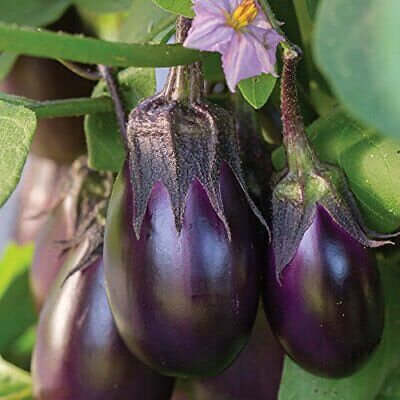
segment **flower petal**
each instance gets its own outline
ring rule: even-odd
[[[254,39],[250,36],[243,33],[236,33],[227,47],[222,58],[223,67],[227,83],[228,86],[231,92],[235,92],[235,87],[240,80],[259,75],[263,72],[263,67],[260,62],[256,49],[253,44]]]
[[[256,50],[257,57],[259,61],[262,66],[262,72],[272,74],[273,76],[277,76],[275,71],[276,57],[276,51],[278,44],[284,39],[277,32],[271,29],[263,33],[263,41],[253,39],[253,44]],[[254,34],[254,26],[251,33]]]
[[[226,12],[230,13],[232,9],[230,0],[207,1],[201,0],[194,0],[194,4],[193,8],[195,12],[196,16],[202,13],[219,14]]]
[[[187,37],[183,45],[185,47],[193,48],[205,51],[216,51],[222,53],[224,52],[227,45],[231,41],[232,37],[235,33],[234,29],[226,25],[214,20],[206,20],[201,23],[192,25]]]

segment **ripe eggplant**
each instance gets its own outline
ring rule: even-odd
[[[38,235],[47,221],[48,216],[47,212],[52,205],[60,190],[60,185],[69,168],[65,165],[60,165],[49,159],[36,156],[33,154],[29,154],[18,189],[18,194],[16,220],[12,237],[18,244],[23,245],[38,239]]]
[[[187,394],[186,392],[179,388],[176,388],[174,391],[173,395],[171,399],[172,400],[192,400],[192,397]]]
[[[61,271],[41,314],[37,335],[37,341],[33,356],[32,369],[35,397],[39,400],[83,400],[119,399],[168,400],[172,392],[174,380],[170,378],[161,376],[142,364],[132,356],[118,335],[108,303],[104,287],[104,270],[101,254],[90,265],[65,279],[82,257],[88,246],[86,239],[77,249],[73,250]]]
[[[121,335],[131,350],[144,362],[165,374],[181,376],[217,374],[233,361],[247,341],[255,318],[259,293],[259,282],[253,231],[254,217],[232,172],[227,165],[222,168],[220,180],[222,200],[231,232],[231,241],[224,226],[213,209],[202,185],[196,180],[192,182],[188,193],[181,232],[177,232],[174,216],[168,192],[161,183],[155,185],[150,196],[139,239],[137,239],[132,222],[133,198],[128,169],[126,165],[115,184],[108,212],[105,239],[106,284],[112,310]]]
[[[278,396],[278,392],[280,383],[283,363],[283,350],[272,333],[263,311],[259,310],[257,318],[249,343],[232,365],[221,374],[215,377],[205,378],[200,380],[196,380],[193,384],[194,400],[276,400]]]
[[[66,254],[58,242],[72,239],[76,226],[78,200],[76,194],[69,194],[50,214],[46,222],[40,231],[35,246],[35,252],[31,269],[30,278],[30,285],[37,310],[41,309],[53,283],[57,275],[65,261]]]
[[[122,337],[132,352],[145,363],[164,374],[183,377],[216,374],[228,366],[235,358],[248,340],[255,319],[259,294],[259,271],[256,250],[256,218],[252,211],[258,212],[247,193],[240,165],[238,143],[232,117],[227,111],[203,100],[203,83],[199,64],[172,68],[164,90],[157,95],[143,101],[130,114],[125,140],[128,158],[115,186],[108,211],[105,237],[104,256],[107,291],[115,321]],[[190,20],[178,18],[177,41],[181,42],[190,25]]]
[[[341,227],[331,216],[323,206],[317,205],[311,225],[302,238],[295,255],[277,279],[273,251],[270,252],[270,265],[265,281],[263,293],[265,308],[273,330],[287,353],[293,360],[305,369],[315,374],[330,377],[342,377],[352,374],[367,360],[380,341],[384,323],[384,303],[382,290],[374,255]]]
[[[113,177],[110,172],[100,172],[89,169],[87,163],[87,157],[83,156],[76,159],[62,179],[59,185],[57,194],[49,207],[50,211],[47,222],[41,231],[36,243],[35,253],[30,276],[31,286],[38,311],[40,310],[60,269],[64,263],[67,249],[74,247],[85,237],[92,235],[92,240],[96,236],[96,241],[92,241],[96,246],[102,244],[103,238],[99,233],[104,231],[106,209],[111,192]],[[92,249],[88,249],[89,257]]]

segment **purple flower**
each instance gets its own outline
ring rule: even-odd
[[[193,0],[195,16],[187,38],[183,45],[187,47],[207,51],[215,51],[222,54],[222,61],[228,87],[233,93],[238,82],[244,79],[266,73],[276,76],[275,69],[277,45],[284,39],[272,27],[267,18],[255,0]]]

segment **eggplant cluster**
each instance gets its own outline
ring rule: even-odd
[[[311,373],[331,377],[343,377],[357,371],[380,342],[383,328],[384,300],[374,257],[367,248],[386,243],[369,240],[353,206],[353,201],[340,171],[317,160],[306,139],[296,99],[295,77],[296,57],[285,51],[281,94],[284,137],[289,167],[272,192],[272,239],[269,247],[269,229],[249,194],[241,164],[238,125],[242,137],[245,130],[226,110],[204,99],[202,78],[199,65],[172,67],[164,90],[139,104],[130,114],[125,139],[127,158],[111,189],[112,176],[86,171],[73,198],[67,197],[55,209],[48,236],[62,224],[65,247],[46,261],[48,247],[38,246],[32,280],[40,302],[46,301],[41,313],[32,367],[36,395],[39,400],[88,399],[122,399],[170,400],[176,378],[191,379],[191,398],[198,400],[275,400],[279,389],[284,352]],[[267,209],[264,171],[249,175],[253,183],[252,196],[262,195],[257,202]],[[177,28],[178,41],[188,28],[186,19],[180,18]],[[249,154],[256,139],[250,136],[247,149]],[[70,218],[67,225],[63,225],[64,209]],[[262,294],[264,310],[257,308]],[[54,270],[46,273],[49,264]]]

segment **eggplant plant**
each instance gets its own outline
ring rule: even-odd
[[[400,155],[399,119],[400,89],[398,45],[400,6],[395,0],[298,0],[291,2],[272,0],[21,0],[0,3],[0,254],[12,237],[24,246],[8,244],[0,263],[0,397],[40,400],[138,398],[145,400],[294,400],[380,400],[393,395],[400,361],[399,317],[400,253],[396,234],[400,228]]]

